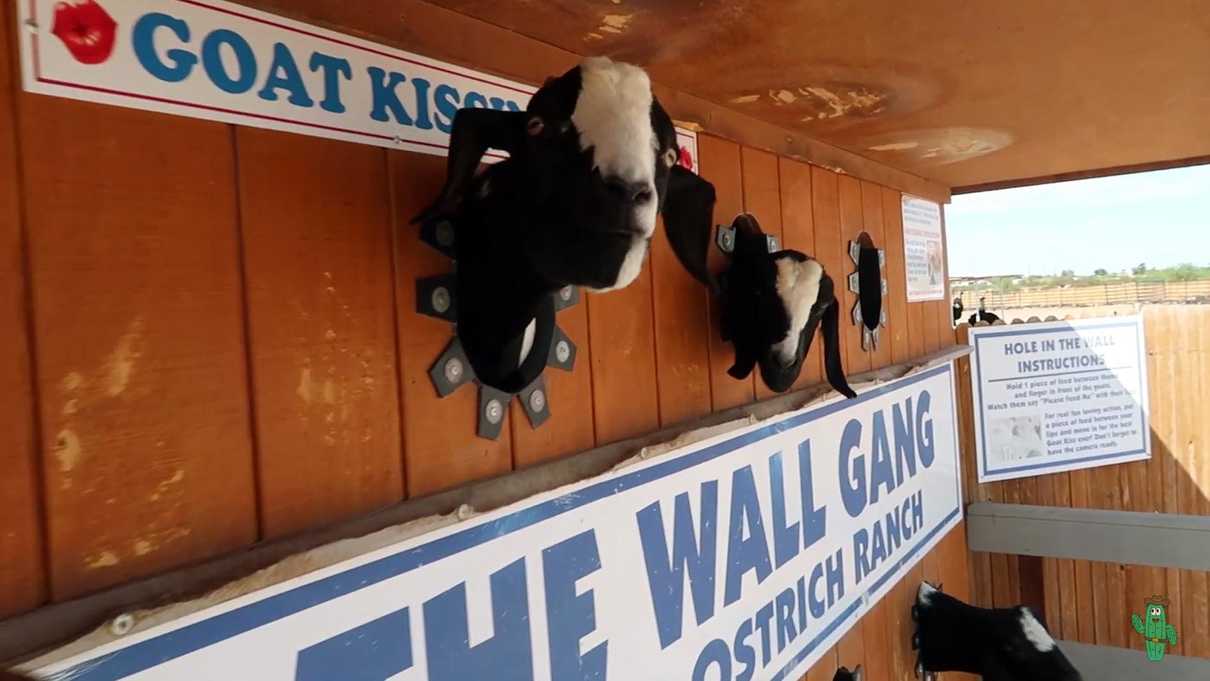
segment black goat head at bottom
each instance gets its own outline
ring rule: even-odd
[[[981,675],[985,681],[1081,681],[1081,676],[1060,649],[1037,616],[1026,606],[996,609],[979,608],[965,603],[922,581],[911,613],[916,627],[911,645],[918,650],[917,672],[927,676],[937,672],[956,671]]]
[[[839,309],[834,282],[818,261],[797,250],[770,250],[770,240],[752,214],[741,214],[734,219],[730,232],[730,263],[719,277],[722,337],[735,347],[735,362],[728,372],[733,378],[744,379],[758,366],[762,380],[772,391],[785,392],[797,380],[817,330],[822,331],[825,366],[828,381],[838,392],[850,398],[857,396],[848,384],[843,368],[839,335]]]

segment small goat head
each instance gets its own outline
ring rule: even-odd
[[[674,124],[652,93],[649,78],[641,68],[603,58],[590,58],[556,78],[548,79],[522,112],[461,108],[454,117],[445,184],[436,202],[417,217],[416,221],[447,219],[456,226],[458,332],[477,375],[484,382],[510,392],[541,372],[541,361],[524,368],[529,350],[545,355],[545,349],[525,338],[549,338],[545,324],[554,320],[545,303],[550,294],[569,284],[603,292],[628,286],[640,273],[661,211],[672,248],[685,267],[701,281],[711,281],[705,267],[714,201],[714,186],[680,166]],[[509,158],[480,172],[479,165],[488,147],[507,151]]]
[[[998,609],[988,609],[972,606],[944,593],[926,582],[921,582],[912,612],[917,627],[912,646],[918,649],[918,671],[927,673],[957,671],[978,674],[989,681],[1080,681],[1082,677],[1059,648],[1044,626],[1029,608],[1022,606]]]
[[[841,360],[839,336],[839,308],[832,280],[818,261],[798,251],[788,250],[769,252],[767,238],[755,217],[742,213],[732,223],[735,239],[730,265],[719,277],[722,310],[721,321],[723,338],[735,346],[735,362],[728,374],[738,379],[746,378],[758,365],[763,382],[772,390],[783,393],[797,380],[816,331],[822,326],[826,374],[829,382],[840,393],[850,398],[857,396],[847,384]]]

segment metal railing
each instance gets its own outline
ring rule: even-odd
[[[1210,302],[1210,279],[1189,281],[1157,282],[1124,282],[1111,284],[998,292],[968,290],[957,293],[967,310],[973,311],[977,308],[980,298],[984,298],[988,309],[993,311],[1017,308],[1085,306],[1100,306],[1145,303],[1185,303]]]

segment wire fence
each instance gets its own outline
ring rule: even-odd
[[[977,308],[980,298],[984,298],[988,309],[993,310],[1018,308],[1099,306],[1144,303],[1210,303],[1210,279],[1191,281],[1155,282],[1128,282],[1100,285],[1066,287],[1042,289],[1028,289],[1006,292],[974,291],[964,291],[957,293],[966,309],[973,310]]]

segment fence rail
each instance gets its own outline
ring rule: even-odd
[[[995,310],[1018,308],[1078,306],[1098,306],[1143,303],[1184,302],[1210,302],[1210,279],[1191,281],[1161,282],[1128,282],[1100,285],[1042,289],[1029,289],[1009,292],[963,291],[959,294],[965,307],[970,310],[976,309],[980,298],[984,298],[988,309]]]

